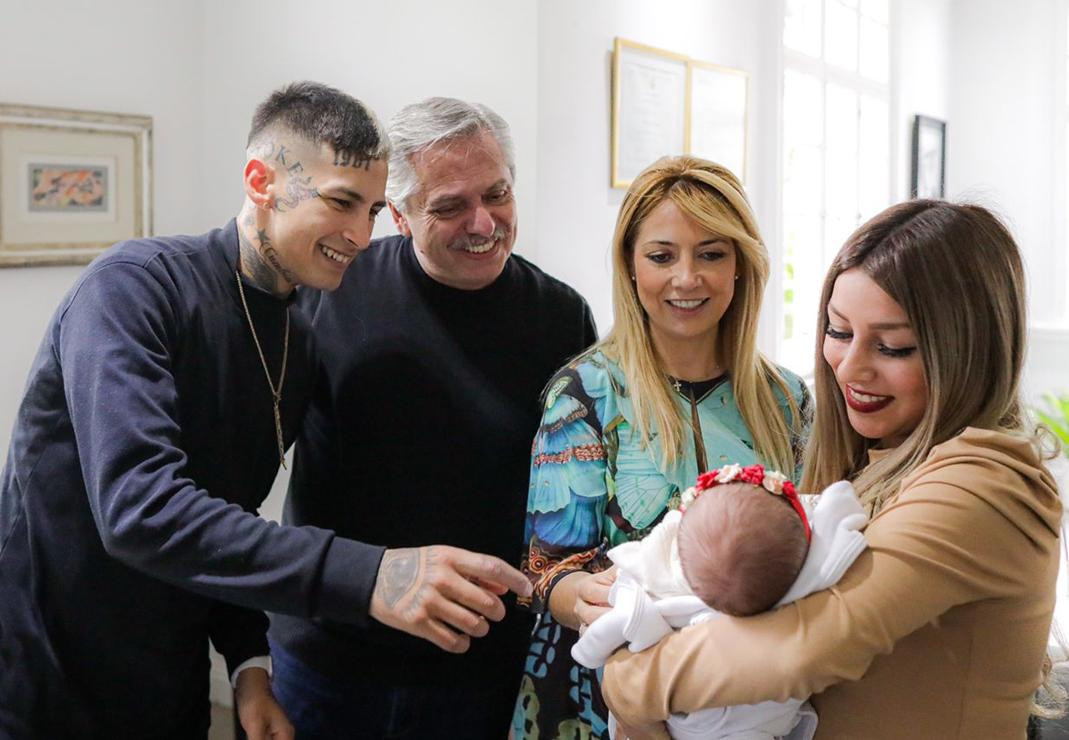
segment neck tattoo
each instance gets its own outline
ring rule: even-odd
[[[285,379],[288,356],[288,344],[290,329],[290,318],[288,308],[286,311],[284,341],[282,361],[277,386],[273,381],[247,305],[242,283],[240,270],[235,271],[239,295],[256,349],[258,353],[273,400],[273,413],[276,437],[281,467],[287,468],[284,457],[285,452],[280,410],[280,403]]]
[[[278,296],[285,296],[296,282],[295,276],[283,267],[272,242],[263,229],[257,229],[256,238],[260,248],[255,247],[243,230],[238,228],[241,265],[246,275],[254,285],[265,291]]]

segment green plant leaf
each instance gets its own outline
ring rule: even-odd
[[[1069,444],[1069,430],[1050,415],[1038,409],[1035,412],[1038,418],[1060,438],[1063,443]]]
[[[1065,456],[1069,459],[1069,395],[1058,396],[1053,393],[1046,393],[1043,397],[1048,409],[1033,407],[1032,409],[1038,419],[1056,435],[1062,443]]]

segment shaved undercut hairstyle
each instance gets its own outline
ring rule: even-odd
[[[253,148],[264,136],[282,129],[315,145],[328,144],[337,156],[348,162],[364,162],[382,159],[389,156],[389,140],[385,131],[373,113],[359,100],[330,86],[308,81],[292,83],[275,91],[258,106],[253,116],[247,142],[248,148]]]

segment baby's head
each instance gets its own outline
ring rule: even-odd
[[[678,547],[683,574],[694,593],[713,609],[725,614],[741,616],[762,612],[772,607],[784,596],[799,574],[808,551],[809,535],[808,525],[792,485],[777,476],[773,488],[781,487],[791,493],[773,493],[756,481],[765,475],[759,465],[743,469],[730,465],[727,471],[749,472],[726,482],[715,481],[711,474],[704,474],[708,488],[704,488],[700,478],[697,496],[687,504],[679,526]]]

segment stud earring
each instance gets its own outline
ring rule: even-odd
[[[735,280],[737,281],[739,279],[739,275],[737,273],[734,277]]]

